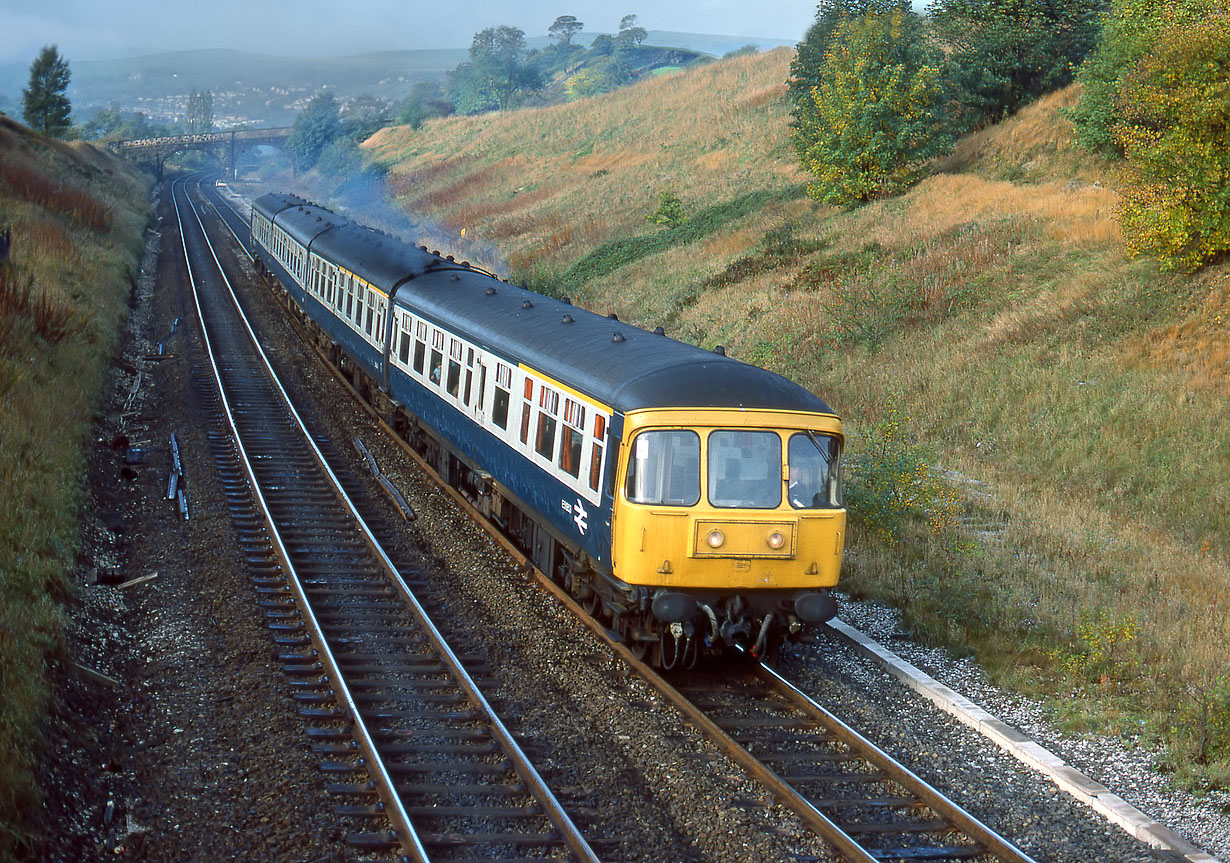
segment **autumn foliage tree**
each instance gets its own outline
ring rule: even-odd
[[[1210,258],[1230,250],[1230,77],[1230,14],[1225,12],[1166,27],[1152,50],[1121,80],[1115,103],[1120,117],[1114,128],[1115,141],[1124,153],[1126,166],[1121,219],[1129,252],[1157,257],[1164,269],[1192,271]]]
[[[1123,155],[1121,144],[1117,140],[1115,128],[1120,121],[1119,94],[1124,82],[1152,52],[1167,30],[1196,24],[1216,12],[1222,0],[1169,0],[1165,4],[1153,0],[1114,0],[1099,33],[1096,46],[1080,68],[1081,99],[1069,115],[1074,124],[1076,141],[1088,149],[1111,156]]]
[[[887,11],[871,10],[865,15],[840,21],[832,32],[828,50],[809,96],[811,103],[798,117],[791,138],[804,167],[816,177],[807,190],[814,199],[843,207],[902,190],[921,175],[923,162],[946,151],[952,143],[943,117],[939,57],[926,42],[918,15],[899,7]]]
[[[885,14],[894,9],[908,10],[908,0],[822,0],[817,7],[816,18],[797,47],[795,56],[791,64],[790,77],[787,82],[788,94],[793,106],[792,112],[796,125],[815,110],[811,92],[820,82],[820,75],[836,31],[854,18],[863,16],[872,11]]]

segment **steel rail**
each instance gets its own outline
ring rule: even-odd
[[[372,552],[406,604],[411,607],[428,637],[470,702],[483,716],[493,736],[509,758],[510,762],[565,843],[577,858],[588,863],[597,863],[598,859],[524,752],[495,712],[409,588],[400,572],[384,550],[348,495],[316,444],[273,369],[239,303],[235,290],[225,272],[190,196],[185,191],[185,196],[246,331],[270,379],[277,390],[288,412],[302,432],[310,450],[333,486],[334,491],[355,522]],[[391,820],[410,837],[408,853],[425,862],[428,858],[378,753],[374,738],[362,719],[339,666],[326,644],[265,501],[239,438],[216,364],[211,353],[210,360],[233,434],[240,449],[244,468],[275,541],[277,554],[291,576],[288,580],[312,632],[312,641],[338,689],[355,726],[370,769],[374,764],[386,809],[393,808]],[[196,298],[196,282],[189,262],[189,273]],[[186,260],[188,254],[181,221],[180,227]],[[198,300],[198,315],[204,320]]]
[[[802,711],[825,726],[827,730],[873,764],[886,772],[890,779],[915,795],[929,808],[1005,863],[1036,863],[1033,859],[947,797],[908,768],[815,701],[765,662],[756,660],[759,670],[768,677],[777,692]],[[746,650],[739,646],[740,652],[748,655]]]
[[[206,352],[225,416],[237,449],[238,457],[258,506],[265,520],[275,552],[286,572],[300,610],[308,625],[309,636],[336,689],[337,698],[344,706],[353,725],[354,736],[366,755],[368,768],[374,775],[378,794],[397,833],[402,851],[418,863],[429,863],[430,859],[395,789],[395,783],[377,752],[374,737],[364,721],[333,654],[329,649],[265,499],[264,492],[257,478],[238,429],[213,349],[200,300],[179,204],[176,200],[175,187],[179,184],[224,281],[230,286],[187,191],[188,179],[173,181],[171,193],[193,296]]]
[[[587,614],[565,590],[540,570],[502,533],[485,519],[465,497],[448,485],[424,459],[385,422],[344,377],[315,350],[355,399],[419,467],[521,565],[529,567],[540,584],[568,608],[602,641],[740,766],[801,819],[805,825],[828,841],[850,863],[870,863],[878,860],[836,823],[721,728],[694,703],[616,639],[596,620]],[[758,663],[778,693],[829,730],[871,764],[883,770],[891,780],[917,796],[919,802],[931,809],[1003,863],[1035,863],[1035,861],[836,717],[764,663]]]
[[[414,611],[430,641],[447,664],[470,701],[483,715],[497,741],[505,751],[516,771],[542,805],[547,816],[571,850],[582,860],[599,863],[589,846],[530,760],[494,710],[410,589],[405,580],[351,500],[317,446],[280,382],[241,309],[238,298],[230,282],[223,273],[224,282],[267,371],[321,466],[329,477],[337,494],[355,521],[370,548],[404,600]],[[221,265],[210,243],[210,249],[220,270]]]

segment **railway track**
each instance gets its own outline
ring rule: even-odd
[[[394,849],[414,861],[541,858],[595,861],[595,855],[406,584],[416,573],[404,571],[383,551],[277,381],[239,309],[184,182],[176,182],[172,195],[215,385],[231,435],[214,438],[232,514],[262,607],[279,647],[279,656],[324,771],[336,780],[328,787],[339,796],[338,814],[376,827],[351,833],[350,843],[365,848]]]
[[[671,682],[652,671],[590,617],[553,580],[538,572],[538,579],[578,616],[695,726],[842,856],[849,861],[969,860],[1030,862],[1031,858],[1002,838],[790,684],[768,666],[749,662],[745,669],[710,676],[694,675]],[[231,230],[242,245],[242,220],[215,197],[217,212],[233,223]],[[520,551],[492,530],[513,556],[528,566]],[[468,508],[468,502],[454,494],[459,505]]]

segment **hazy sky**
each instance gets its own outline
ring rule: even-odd
[[[634,13],[644,29],[799,40],[815,16],[815,0],[672,0],[640,4],[632,0],[614,4],[603,0],[555,0],[551,4],[526,0],[457,0],[429,3],[418,0],[210,0],[191,4],[180,0],[0,0],[0,64],[29,63],[44,44],[54,44],[69,62],[134,56],[165,50],[224,47],[280,55],[333,56],[376,50],[431,48],[468,48],[473,34],[487,27],[507,24],[521,28],[529,36],[543,35],[558,15],[573,15],[583,22],[587,33],[616,33],[622,16]]]

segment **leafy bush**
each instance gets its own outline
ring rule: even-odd
[[[672,229],[678,227],[688,219],[681,200],[672,191],[664,190],[659,193],[659,204],[657,208],[646,216],[646,220],[654,224],[662,225]]]
[[[1230,249],[1230,150],[1226,146],[1227,118],[1230,114],[1230,89],[1226,85],[1226,70],[1230,65],[1230,13],[1167,29],[1152,53],[1134,71],[1125,76],[1116,102],[1121,117],[1114,135],[1126,157],[1128,182],[1124,184],[1121,218],[1128,249],[1133,254],[1157,257],[1165,270],[1193,271],[1208,259]]]
[[[1118,620],[1113,620],[1105,610],[1094,612],[1082,609],[1075,633],[1075,643],[1072,649],[1053,651],[1052,657],[1062,669],[1095,682],[1101,682],[1130,671],[1135,665],[1133,658],[1128,655],[1128,648],[1136,639],[1138,629],[1136,617],[1128,614]]]
[[[960,496],[929,463],[925,453],[905,432],[910,418],[893,404],[881,419],[860,435],[857,452],[849,461],[845,502],[853,522],[884,541],[896,542],[908,523],[924,523],[932,536],[939,537],[949,534],[959,526],[961,512]]]
[[[1095,50],[1084,62],[1078,75],[1083,87],[1080,102],[1068,114],[1075,125],[1075,140],[1086,149],[1110,155],[1123,155],[1121,144],[1116,141],[1115,129],[1119,122],[1119,94],[1125,77],[1131,74],[1152,51],[1164,32],[1171,27],[1183,27],[1200,21],[1217,11],[1218,0],[1170,0],[1166,4],[1152,0],[1112,0],[1110,11],[1099,34]]]
[[[952,143],[943,116],[938,55],[925,41],[917,15],[897,8],[886,14],[874,12],[838,24],[811,96],[816,109],[799,117],[792,137],[803,166],[817,178],[808,189],[809,195],[825,203],[847,206],[902,190],[921,175],[923,162],[946,151]]]

